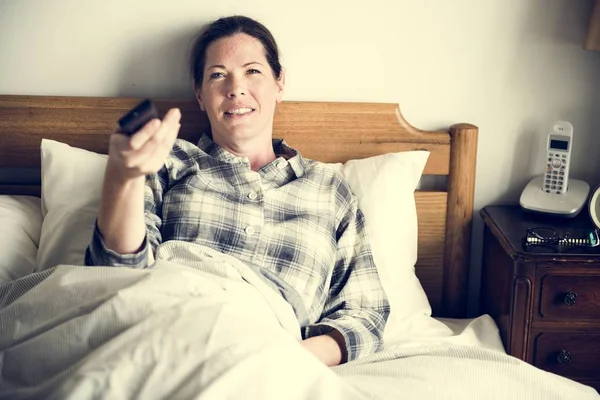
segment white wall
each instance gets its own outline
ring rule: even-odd
[[[392,102],[400,104],[407,120],[421,129],[442,128],[457,122],[469,122],[480,126],[475,211],[490,203],[515,203],[527,180],[542,172],[543,145],[551,122],[562,118],[572,122],[575,130],[572,175],[595,185],[600,183],[600,142],[600,53],[582,50],[593,0],[405,0],[333,1],[315,0],[293,1],[271,0],[209,2],[198,0],[149,1],[145,0],[0,0],[0,93],[13,94],[176,97],[191,96],[185,65],[186,52],[191,37],[203,23],[220,16],[238,13],[257,18],[270,28],[280,45],[287,74],[287,99]],[[477,295],[481,224],[477,217],[474,229],[473,295]]]

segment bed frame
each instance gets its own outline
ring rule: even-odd
[[[424,171],[425,175],[442,175],[447,177],[446,191],[417,191],[415,195],[419,225],[417,274],[427,294],[435,316],[459,318],[466,316],[468,276],[478,128],[464,123],[451,126],[448,131],[425,131],[416,129],[403,119],[397,104],[368,103],[295,102],[282,102],[277,111],[274,126],[274,137],[285,137],[287,144],[300,150],[304,156],[325,162],[343,162],[350,159],[363,158],[385,153],[412,150],[429,150],[431,154]],[[115,131],[117,119],[142,99],[134,98],[60,97],[0,95],[0,167],[23,168],[40,168],[40,138],[48,138],[93,151],[107,153],[109,133]],[[180,137],[194,142],[208,127],[208,119],[194,100],[156,100],[161,116],[169,107],[180,107],[183,116]],[[40,195],[40,185],[0,185],[0,194],[17,194]]]

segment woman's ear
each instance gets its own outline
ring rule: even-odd
[[[279,79],[276,82],[278,88],[277,101],[278,103],[282,101],[285,87],[285,70],[282,68]]]

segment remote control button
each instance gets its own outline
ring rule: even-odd
[[[562,171],[558,173],[560,174],[559,175],[563,176],[564,174],[564,172]]]
[[[549,185],[547,183],[544,187],[547,189],[548,187],[549,189]]]
[[[562,161],[560,159],[556,158],[557,159],[553,159],[552,163],[552,167],[557,168],[558,168],[562,165]]]
[[[553,153],[549,153],[549,156],[553,156]]]
[[[557,186],[553,185],[552,184],[551,189],[555,190],[557,188],[555,187]]]
[[[561,194],[561,191],[556,191],[556,194]]]
[[[550,190],[545,190],[546,193],[550,193]]]

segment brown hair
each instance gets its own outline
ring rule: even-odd
[[[269,30],[262,24],[248,17],[238,15],[221,18],[205,26],[198,34],[191,51],[189,61],[189,66],[191,78],[196,89],[200,88],[202,85],[206,56],[206,51],[209,45],[215,41],[225,37],[229,37],[239,33],[243,33],[253,37],[261,42],[265,50],[265,55],[276,80],[280,79],[282,67],[279,60],[279,50],[274,38]]]

